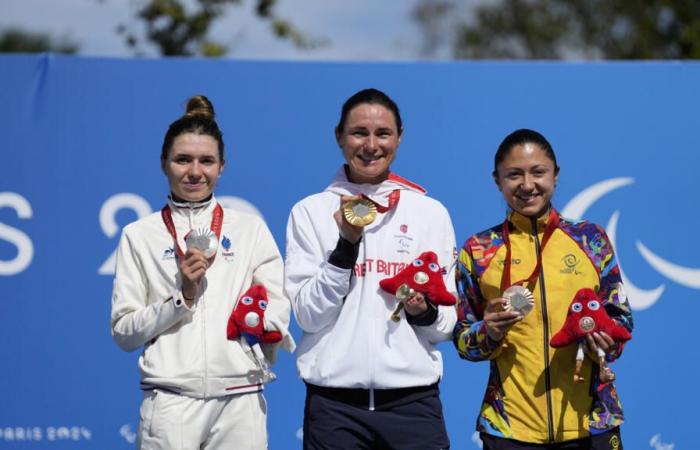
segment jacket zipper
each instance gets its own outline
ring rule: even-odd
[[[375,411],[374,384],[376,355],[371,344],[368,353],[370,357],[370,373],[368,391],[369,391],[368,408],[369,411]],[[371,334],[371,339],[367,342],[374,342],[374,337],[376,333],[376,329],[374,315],[374,310],[370,312]],[[363,228],[362,234],[363,256],[366,260],[366,251],[367,247],[366,244],[367,234]],[[375,309],[379,302],[372,302]],[[362,287],[363,291],[367,283],[363,283]],[[364,292],[362,292],[363,297]]]
[[[203,363],[202,367],[203,375],[203,392],[205,399],[209,397],[208,375],[207,366],[207,349],[206,318],[206,306],[201,295],[199,295],[197,308],[199,311],[201,318],[202,351]],[[194,211],[191,203],[190,206],[190,212],[189,217],[190,229],[194,230]]]
[[[541,267],[539,275],[540,289],[540,295],[542,306],[543,329],[544,335],[544,354],[545,376],[545,390],[547,405],[548,440],[551,444],[554,440],[553,422],[552,415],[551,382],[549,360],[549,348],[548,323],[546,295],[543,266]],[[537,222],[536,218],[531,218],[532,232],[534,238],[536,253],[539,260],[541,250],[537,230]]]

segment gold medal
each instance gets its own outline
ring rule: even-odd
[[[533,308],[534,304],[534,297],[530,290],[525,287],[518,285],[513,285],[503,292],[502,297],[506,300],[504,308],[507,311],[513,310],[519,313],[523,316],[527,315]]]
[[[404,284],[400,285],[396,291],[395,296],[398,300],[402,301],[407,299],[416,294],[415,290],[410,287],[409,285],[404,283]]]
[[[342,208],[345,219],[352,225],[360,227],[363,227],[372,223],[376,219],[377,211],[376,205],[371,201],[363,198],[348,201],[343,204]]]

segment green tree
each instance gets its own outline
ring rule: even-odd
[[[30,53],[49,52],[73,54],[77,52],[78,48],[77,44],[70,42],[66,37],[58,40],[45,33],[40,33],[30,32],[16,28],[12,28],[0,32],[0,52],[11,52]]]
[[[423,29],[427,42],[435,42],[437,34],[450,45],[452,56],[458,59],[569,59],[573,58],[598,59],[700,59],[700,2],[693,0],[503,0],[496,2],[482,2],[471,10],[460,9],[458,0],[422,0],[414,10],[413,17]]]
[[[136,12],[136,17],[145,23],[145,39],[156,46],[162,55],[172,55],[220,57],[228,53],[229,48],[222,43],[210,39],[208,35],[212,24],[226,13],[229,7],[233,5],[241,6],[242,0],[198,0],[194,1],[174,0],[142,0]],[[287,21],[277,16],[273,9],[277,0],[256,0],[255,7],[256,16],[270,24],[271,32],[280,38],[288,40],[300,48],[311,48],[323,43],[319,41],[310,39]],[[125,25],[120,25],[117,31],[124,36],[127,43],[135,52],[140,53],[142,44],[137,32]]]

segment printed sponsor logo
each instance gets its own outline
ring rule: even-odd
[[[580,275],[583,273],[577,270],[577,266],[580,262],[577,257],[573,254],[566,254],[561,260],[565,267],[559,271],[561,272],[559,273],[566,274]]]
[[[171,248],[167,248],[163,253],[162,259],[165,260],[174,259],[175,257],[175,252],[174,247],[169,247]]]

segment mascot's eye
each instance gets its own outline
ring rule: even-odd
[[[583,307],[581,303],[576,302],[571,305],[571,308],[573,312],[577,313],[582,311]]]
[[[440,268],[438,264],[434,263],[430,263],[429,266],[430,270],[434,272],[440,271],[439,270]]]
[[[413,261],[413,265],[416,267],[420,267],[424,265],[424,262],[422,260],[418,259]]]
[[[266,300],[260,300],[258,303],[260,309],[265,311],[268,303]]]
[[[588,302],[588,308],[595,311],[596,310],[598,310],[600,306],[599,302],[595,300],[592,300]]]
[[[253,302],[254,301],[252,297],[246,296],[241,299],[241,302],[245,305],[251,305]]]

